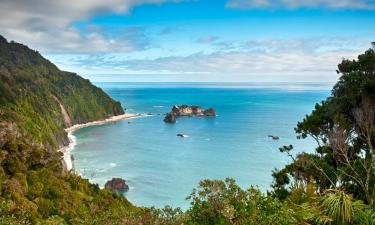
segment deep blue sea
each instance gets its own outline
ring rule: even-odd
[[[278,152],[278,148],[284,145],[294,144],[296,151],[311,151],[315,145],[312,140],[296,140],[294,130],[297,122],[302,120],[306,114],[310,113],[316,103],[325,99],[329,94],[329,89],[318,85],[261,85],[162,83],[96,83],[112,97],[122,103],[129,113],[152,113],[153,116],[132,119],[109,124],[84,128],[74,132],[78,142],[72,152],[75,158],[76,170],[82,175],[101,186],[108,180],[114,177],[124,178],[131,188],[125,195],[131,202],[139,206],[152,206],[161,207],[169,205],[186,209],[190,204],[185,199],[201,179],[223,179],[227,177],[234,178],[242,188],[247,188],[251,185],[257,186],[264,191],[268,190],[272,181],[271,172],[274,168],[281,168],[290,160],[284,155]],[[162,114],[170,111],[172,106],[180,104],[198,105],[204,107],[214,107],[219,115],[215,118],[179,118],[176,124],[164,124]],[[270,134],[279,136],[281,140],[275,141],[266,136]],[[177,138],[176,133],[188,134],[189,138]]]

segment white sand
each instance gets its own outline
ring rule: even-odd
[[[121,115],[115,116],[102,120],[95,121],[82,124],[77,124],[65,129],[66,132],[68,133],[69,145],[63,147],[58,150],[64,154],[63,158],[65,162],[67,169],[67,170],[71,170],[73,167],[72,157],[70,153],[76,144],[76,139],[74,135],[73,136],[73,132],[81,128],[92,126],[105,124],[107,123],[114,122],[127,119],[145,116],[141,114],[125,114]]]

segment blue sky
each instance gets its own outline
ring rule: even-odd
[[[371,0],[195,0],[188,1],[148,0],[58,0],[54,1],[42,0],[5,0],[0,2],[0,18],[1,34],[9,39],[24,43],[38,50],[62,69],[76,72],[93,81],[161,81],[258,82],[333,82],[337,79],[336,66],[342,58],[353,58],[370,47],[370,42],[375,40],[375,1]]]

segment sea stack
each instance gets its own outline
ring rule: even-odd
[[[106,182],[105,187],[105,189],[107,189],[115,193],[119,193],[120,194],[125,192],[129,190],[129,186],[127,185],[125,180],[121,178],[112,178],[112,180]]]
[[[169,123],[175,123],[177,118],[182,116],[193,117],[191,116],[206,117],[215,117],[216,113],[215,109],[211,108],[206,109],[206,110],[199,106],[192,106],[184,105],[176,106],[177,105],[173,106],[171,112],[167,113],[164,119],[164,122]]]

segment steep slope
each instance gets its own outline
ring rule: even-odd
[[[4,121],[15,122],[20,130],[31,136],[33,140],[38,141],[49,148],[55,148],[67,143],[67,139],[63,128],[78,123],[83,123],[116,115],[123,114],[124,111],[119,102],[113,100],[99,88],[94,86],[87,80],[73,73],[61,71],[53,64],[44,58],[38,53],[21,44],[13,42],[8,43],[6,39],[0,36],[0,120]]]
[[[127,216],[140,210],[132,206],[125,198],[117,196],[90,183],[86,180],[72,173],[66,172],[61,162],[62,154],[57,152],[57,148],[67,143],[67,137],[64,128],[78,123],[83,123],[125,113],[120,103],[113,100],[99,88],[92,85],[88,80],[84,79],[73,73],[60,71],[57,67],[36,52],[21,44],[10,42],[0,36],[0,224],[116,224],[127,219]]]

